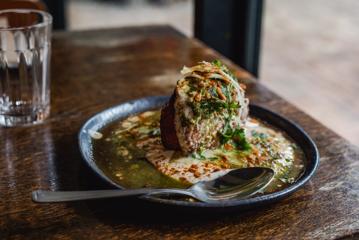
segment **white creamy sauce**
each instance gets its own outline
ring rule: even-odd
[[[112,126],[106,130],[102,131],[103,137],[97,140],[100,153],[104,154],[97,158],[103,159],[102,166],[116,178],[119,183],[127,187],[187,187],[199,181],[211,180],[225,174],[232,169],[258,166],[269,167],[275,171],[275,179],[263,192],[271,192],[284,187],[296,181],[302,173],[305,166],[303,153],[290,138],[280,131],[256,119],[248,118],[245,127],[246,138],[251,146],[251,150],[226,149],[224,145],[215,149],[206,150],[200,153],[187,154],[177,151],[168,150],[163,147],[160,136],[159,121],[160,111],[149,111],[128,118]]]
[[[281,175],[289,167],[293,165],[295,159],[293,144],[280,132],[274,130],[260,123],[256,120],[249,118],[245,127],[246,136],[250,142],[254,141],[255,135],[264,134],[276,145],[270,151],[274,151],[277,156],[275,161],[268,159],[264,159],[259,163],[247,162],[247,156],[253,153],[244,153],[237,150],[229,151],[219,148],[211,150],[205,150],[199,157],[194,154],[185,155],[181,152],[169,151],[164,148],[160,140],[151,138],[146,141],[139,141],[137,146],[145,150],[147,160],[153,164],[159,171],[166,175],[179,181],[193,184],[199,181],[205,181],[213,179],[225,174],[231,169],[239,168],[243,167],[264,166],[272,168],[277,175]],[[259,159],[265,150],[259,148],[259,152],[255,155],[255,159]]]

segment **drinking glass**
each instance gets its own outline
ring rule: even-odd
[[[10,126],[27,125],[41,122],[48,117],[50,110],[50,63],[51,41],[52,19],[51,15],[43,11],[20,9],[0,11],[0,125],[10,127]]]

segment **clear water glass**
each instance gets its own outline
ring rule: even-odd
[[[18,9],[0,11],[0,125],[7,127],[32,124],[42,122],[49,116],[50,110],[50,65],[52,19],[51,15],[43,11]]]

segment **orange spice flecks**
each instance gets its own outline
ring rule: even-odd
[[[232,145],[227,143],[225,143],[224,146],[225,149],[228,150],[233,150],[234,149]]]
[[[197,171],[193,173],[194,177],[198,178],[202,175]]]
[[[224,163],[224,162],[220,164],[221,168],[226,169],[230,168],[230,164],[228,163]]]
[[[252,154],[250,156],[249,154],[246,158],[247,162],[249,165],[250,166],[254,166],[254,165],[256,161],[256,156]]]
[[[220,98],[220,99],[225,100],[226,100],[226,97],[223,93],[220,87],[218,85],[216,88],[217,93]]]
[[[186,170],[192,173],[195,173],[196,171],[196,170],[192,168],[188,168],[190,169]]]
[[[253,118],[252,118],[249,120],[253,123],[259,123],[258,120],[257,120]]]
[[[259,164],[266,161],[267,159],[267,157],[262,155],[263,156],[259,156],[257,159],[259,160],[257,161]]]
[[[194,100],[198,102],[202,100],[201,99],[202,97],[200,93],[197,93],[194,98]]]
[[[198,166],[195,164],[193,164],[189,167],[191,168],[198,169]]]

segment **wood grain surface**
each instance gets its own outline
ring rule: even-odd
[[[321,162],[317,173],[306,186],[289,197],[276,203],[243,213],[231,212],[224,214],[203,214],[187,212],[177,212],[173,209],[159,208],[135,199],[119,200],[108,200],[53,204],[36,204],[31,201],[30,192],[36,189],[67,190],[102,189],[111,187],[96,176],[84,163],[80,155],[77,140],[78,131],[84,122],[94,114],[109,107],[131,99],[147,96],[170,94],[179,76],[178,72],[183,65],[191,65],[202,60],[211,60],[222,57],[196,40],[187,38],[167,26],[149,26],[143,27],[76,32],[55,33],[53,41],[52,74],[52,115],[44,124],[20,128],[0,128],[0,239],[340,239],[359,239],[359,149],[253,80],[250,75],[225,60],[236,72],[238,76],[248,87],[247,94],[252,102],[269,108],[300,124],[312,137],[317,144],[321,155]]]

